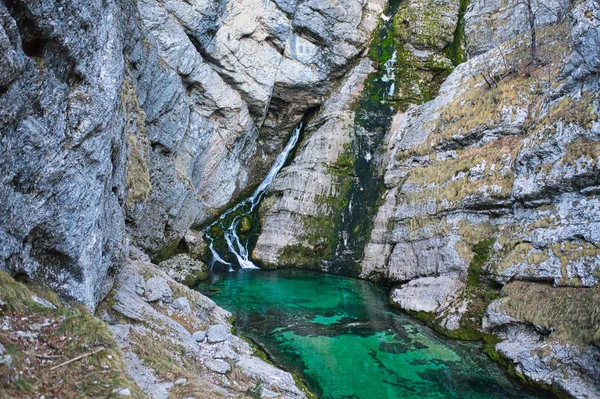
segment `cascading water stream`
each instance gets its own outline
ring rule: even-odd
[[[256,269],[258,268],[249,258],[248,242],[243,243],[237,233],[237,229],[243,217],[253,212],[271,183],[278,173],[283,167],[290,153],[295,147],[298,141],[300,133],[302,129],[303,123],[300,123],[294,130],[291,136],[283,150],[278,156],[265,178],[250,196],[222,214],[215,222],[206,227],[205,234],[209,242],[209,248],[213,257],[211,264],[211,268],[217,262],[229,266],[229,270],[233,272],[233,265],[222,257],[215,248],[214,243],[215,238],[211,234],[211,229],[216,226],[220,227],[223,232],[224,238],[230,253],[234,255],[240,267],[244,269]],[[229,216],[241,209],[241,213],[232,218],[230,223],[228,223]]]

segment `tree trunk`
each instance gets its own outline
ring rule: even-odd
[[[537,60],[537,51],[536,32],[535,15],[533,11],[532,2],[534,0],[526,0],[525,4],[526,3],[528,14],[529,23],[531,39],[531,45],[530,49],[531,53],[531,60],[532,64],[536,64]]]

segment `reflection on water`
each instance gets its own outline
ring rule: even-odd
[[[201,284],[197,289],[215,300],[218,304],[234,313],[238,332],[259,342],[276,362],[302,376],[317,396],[328,399],[357,398],[363,399],[380,398],[538,398],[550,396],[527,389],[508,378],[501,369],[484,355],[478,345],[445,339],[390,307],[384,289],[364,281],[297,270],[264,271],[258,270],[243,270],[225,275],[214,275],[210,283]]]

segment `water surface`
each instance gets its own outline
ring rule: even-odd
[[[259,270],[241,270],[233,273],[214,274],[211,282],[201,284],[197,289],[234,314],[238,333],[245,335],[260,343],[277,363],[301,376],[318,396],[325,399],[424,398],[540,398],[551,396],[525,388],[507,376],[499,366],[487,358],[478,344],[448,340],[389,306],[385,290],[368,282],[353,279],[298,270],[265,271]]]

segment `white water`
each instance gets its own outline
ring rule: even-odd
[[[381,79],[381,81],[386,82],[392,82],[388,91],[387,97],[391,97],[394,95],[395,87],[395,68],[397,60],[397,52],[396,49],[393,53],[391,58],[385,62],[384,66],[385,70],[385,75]]]
[[[210,235],[210,230],[213,226],[218,225],[223,229],[225,239],[229,251],[235,256],[240,267],[244,269],[256,269],[258,268],[249,258],[247,243],[242,243],[236,231],[239,224],[243,217],[251,213],[259,203],[270,184],[284,165],[289,154],[296,145],[302,128],[301,122],[294,130],[284,149],[279,155],[266,176],[250,197],[242,201],[235,206],[224,213],[214,222],[205,229],[206,235],[209,241],[209,247],[213,256],[213,263],[218,262],[229,266],[229,270],[232,271],[233,267],[231,263],[224,260],[214,248],[214,239]],[[229,226],[224,226],[226,216],[246,206],[244,212],[234,218]]]

